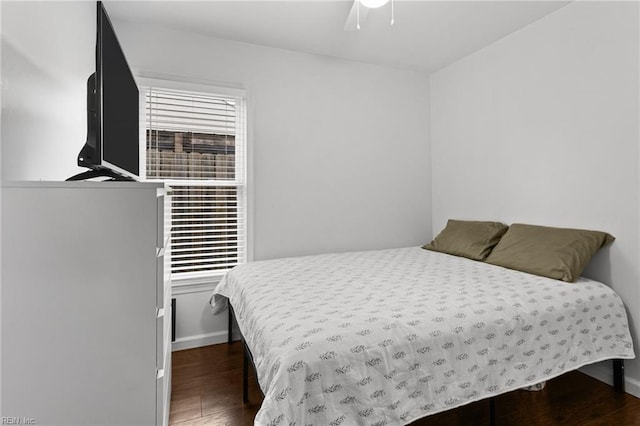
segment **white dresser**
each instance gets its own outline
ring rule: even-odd
[[[2,187],[1,340],[1,416],[18,418],[39,424],[88,425],[167,425],[168,421],[171,381],[171,316],[169,247],[170,201],[164,186],[159,184],[130,182],[5,182]]]

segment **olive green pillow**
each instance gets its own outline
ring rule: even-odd
[[[509,229],[491,253],[486,262],[492,264],[533,274],[565,281],[572,282],[578,278],[591,259],[600,248],[612,242],[615,238],[604,232],[586,230],[548,227],[522,224],[512,224]]]
[[[497,222],[449,220],[446,226],[436,237],[432,242],[422,247],[422,248],[468,258],[475,260],[485,260],[493,248],[508,229],[507,225]]]

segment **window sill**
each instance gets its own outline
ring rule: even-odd
[[[203,277],[185,278],[176,280],[172,280],[172,295],[176,295],[200,292],[212,291],[221,279],[222,279],[223,275],[217,275],[213,276]]]

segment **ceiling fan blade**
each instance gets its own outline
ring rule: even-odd
[[[344,29],[346,31],[357,31],[358,13],[358,4],[357,0],[354,0],[351,8],[347,18],[345,22]],[[368,14],[369,8],[360,5],[360,15],[359,19],[361,27],[365,22]]]

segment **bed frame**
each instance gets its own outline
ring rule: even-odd
[[[248,390],[249,362],[257,376],[255,363],[252,355],[241,332],[239,331],[243,348],[243,403],[248,403]],[[613,387],[615,392],[620,393],[625,393],[624,366],[624,359],[613,359]],[[233,309],[230,302],[228,304],[228,343],[232,343],[232,327],[235,317]],[[495,426],[495,397],[489,397],[490,423],[491,426]]]

